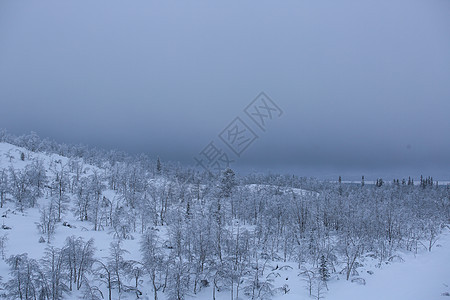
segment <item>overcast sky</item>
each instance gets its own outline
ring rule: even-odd
[[[225,148],[217,135],[238,115],[259,137],[235,161],[236,168],[253,168],[259,170],[290,170],[303,175],[358,174],[384,174],[396,176],[425,173],[450,180],[450,0],[369,1],[124,1],[0,1],[0,127],[18,135],[32,131],[61,142],[78,143],[161,156],[162,160],[178,160],[187,164],[211,141]],[[268,122],[265,133],[247,118],[243,110],[263,90],[282,110],[284,114]]]

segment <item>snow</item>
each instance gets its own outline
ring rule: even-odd
[[[445,299],[442,295],[450,292],[450,229],[445,229],[435,247],[429,253],[423,248],[416,256],[412,253],[398,253],[405,262],[394,262],[378,267],[378,261],[367,258],[363,261],[364,266],[358,269],[359,277],[364,279],[367,284],[361,285],[345,280],[344,275],[333,275],[328,284],[329,290],[324,293],[326,299],[335,300],[344,299],[348,300],[359,299],[403,299],[407,300],[422,299],[432,300]],[[11,228],[10,230],[0,229],[0,237],[6,234],[8,238],[6,245],[6,258],[13,254],[28,253],[30,258],[39,259],[43,256],[48,243],[38,243],[40,236],[36,223],[40,221],[39,207],[27,209],[23,214],[14,208],[13,203],[9,202],[0,211],[2,224]],[[58,225],[54,238],[51,242],[51,246],[62,247],[67,236],[82,236],[85,241],[94,237],[97,259],[107,256],[110,242],[113,241],[113,233],[109,231],[93,231],[91,223],[78,221],[71,213],[67,213],[61,221],[67,221],[72,227]],[[310,298],[306,289],[306,283],[299,274],[296,262],[276,263],[272,262],[267,268],[267,272],[274,280],[273,285],[280,288],[287,283],[289,291],[286,295],[281,291],[272,298],[285,300],[304,299]],[[41,153],[34,153],[22,148],[0,142],[0,167],[5,168],[12,166],[16,169],[24,168],[30,161],[30,157],[37,157],[42,160],[47,169],[51,163],[61,160],[64,165],[69,159],[56,155],[48,155]],[[140,259],[139,246],[140,235],[136,233],[133,240],[124,240],[121,246],[129,252],[125,255],[126,259]],[[189,299],[212,299],[212,288],[204,288],[198,295],[189,296]],[[316,192],[300,189],[282,189],[283,194],[292,192],[298,195],[317,194]],[[7,280],[9,271],[5,261],[0,259],[0,277]],[[164,186],[169,183],[163,178],[157,178],[149,182],[156,187]],[[274,188],[273,186],[252,184],[247,186],[250,190],[255,191],[266,188]],[[143,299],[150,299],[152,295],[151,287],[144,284]],[[230,299],[229,291],[216,292],[216,299]],[[111,200],[118,195],[113,191],[107,190],[102,193]],[[84,165],[91,171],[82,175],[87,177],[97,167]],[[22,152],[28,157],[25,161],[21,161],[20,156]],[[44,199],[39,199],[38,203],[42,206]],[[160,293],[160,298],[164,300],[164,295]],[[161,232],[165,232],[165,228],[160,228]],[[75,293],[70,296],[75,297]]]
[[[299,196],[310,195],[318,195],[318,193],[316,192],[303,189],[295,188],[286,188],[279,190],[283,193],[293,193]],[[273,185],[259,184],[249,184],[245,186],[250,189],[252,192],[256,192],[260,190],[267,189],[276,189],[280,187],[278,187]]]
[[[447,229],[441,236],[437,246],[430,252],[424,252],[414,257],[414,255],[409,253],[402,258],[406,261],[402,263],[395,263],[385,266],[381,269],[375,270],[373,275],[365,275],[366,282],[366,286],[358,285],[343,280],[329,284],[330,291],[326,298],[330,300],[351,299],[363,299],[367,300],[392,299],[423,300],[446,299],[442,297],[442,293],[450,293],[450,233]]]
[[[446,229],[441,236],[437,246],[430,253],[424,249],[417,255],[410,253],[401,254],[405,262],[397,262],[386,264],[381,267],[376,267],[377,261],[366,261],[365,266],[358,270],[362,279],[367,283],[363,285],[350,281],[346,281],[344,275],[340,275],[339,281],[336,276],[332,277],[328,283],[329,290],[323,292],[324,299],[331,300],[419,300],[444,300],[443,293],[450,293],[450,230]],[[272,299],[286,300],[311,299],[306,288],[306,282],[298,275],[299,271],[294,263],[278,263],[278,270],[266,272],[278,275],[273,276],[275,286],[281,286],[288,284],[290,291],[286,294],[280,293]],[[204,290],[199,295],[188,299],[211,299],[212,292],[209,288]],[[215,293],[218,300],[230,299],[230,291]],[[366,271],[374,271],[372,276]]]

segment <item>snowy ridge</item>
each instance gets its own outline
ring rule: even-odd
[[[278,187],[273,185],[261,184],[249,184],[244,186],[248,188],[253,192],[258,192],[262,190],[274,190],[278,192],[278,193],[287,194],[291,194],[293,193],[299,196],[304,196],[306,195],[313,196],[311,195],[318,196],[319,193],[312,191],[298,188]]]

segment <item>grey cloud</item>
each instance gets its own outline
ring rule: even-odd
[[[127,3],[112,1],[52,1],[24,3],[4,0],[0,8],[0,126],[19,134],[32,130],[63,142],[83,143],[135,152],[143,152],[192,164],[192,157],[220,132],[263,89],[286,111],[283,117],[272,124],[236,163],[241,167],[277,168],[305,170],[368,171],[376,169],[435,172],[448,179],[450,167],[450,122],[448,116],[450,109],[450,3],[446,1],[381,1],[370,3],[350,1],[331,2],[295,1],[258,1],[215,3],[210,1],[178,2],[135,1]]]

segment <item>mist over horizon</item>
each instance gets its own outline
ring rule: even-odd
[[[320,180],[327,180],[336,181],[340,175],[343,181],[361,182],[361,176],[364,176],[367,182],[374,181],[380,177],[389,182],[393,179],[407,179],[410,177],[415,180],[419,179],[421,175],[426,176],[430,176],[444,184],[450,182],[450,177],[447,171],[443,171],[429,166],[422,166],[421,168],[407,167],[397,168],[399,167],[378,167],[366,168],[355,166],[352,168],[345,166],[341,167],[337,166],[330,166],[325,164],[317,165],[285,165],[277,163],[259,164],[248,164],[241,163],[241,159],[236,162],[229,165],[230,167],[241,175],[258,174],[265,175],[269,174],[292,175],[316,178]],[[145,152],[133,152],[123,148],[111,146],[106,146],[93,143],[92,144],[82,143],[74,143],[50,137],[41,136],[37,133],[41,139],[47,139],[62,144],[77,145],[79,144],[91,148],[97,148],[103,150],[114,150],[121,151],[129,155],[135,155],[144,154],[148,155],[153,159],[160,158],[163,163],[181,163],[182,167],[193,168],[197,170],[202,171],[195,163],[192,157],[186,161],[181,161],[170,159],[166,159],[166,155],[163,155]],[[17,133],[9,132],[5,127],[0,129],[5,129],[7,133],[15,136],[26,135],[31,132]]]
[[[374,3],[356,3],[347,0],[338,3],[324,2],[288,1],[274,5],[271,1],[215,3],[141,2],[126,4],[114,1],[90,3],[88,12],[83,3],[51,1],[30,3],[4,1],[0,6],[0,126],[17,135],[33,132],[61,143],[84,144],[94,147],[122,150],[134,154],[142,152],[167,161],[178,161],[187,166],[195,164],[194,157],[212,141],[228,153],[234,162],[231,167],[242,171],[275,172],[334,179],[339,175],[350,180],[359,180],[362,174],[369,178],[403,178],[408,176],[433,175],[436,179],[450,180],[450,84],[450,18],[450,3],[446,1],[382,1]],[[253,129],[258,138],[238,157],[220,140],[219,135],[238,116]],[[266,130],[262,130],[246,117],[244,110],[262,90],[284,111],[281,116],[270,121]]]

